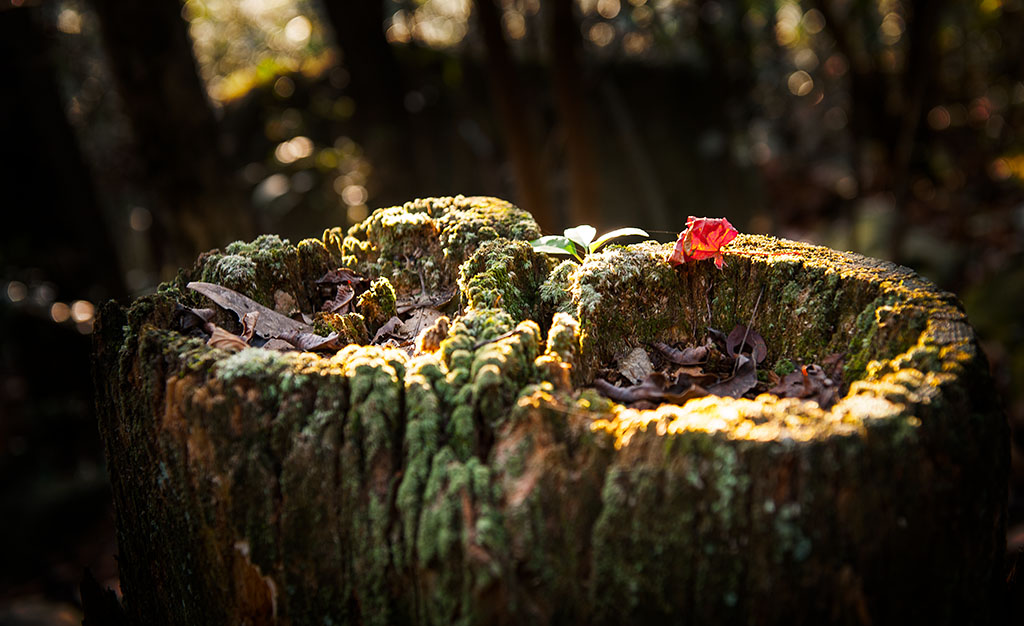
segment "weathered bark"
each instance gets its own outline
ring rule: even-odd
[[[161,262],[174,266],[187,264],[198,252],[242,238],[250,238],[256,231],[238,181],[220,151],[218,125],[198,74],[180,0],[149,0],[142,2],[119,0],[91,0],[100,18],[104,42],[125,112],[130,120],[135,142],[151,190],[148,200],[156,218],[151,229],[151,243]]]
[[[903,268],[848,253],[765,237],[740,236],[737,251],[795,254],[788,256],[731,256],[723,272],[704,262],[675,271],[666,264],[667,248],[648,242],[557,265],[522,241],[537,233],[529,217],[496,200],[456,198],[412,203],[376,214],[341,243],[336,230],[295,246],[268,238],[202,259],[192,278],[235,278],[240,256],[253,264],[249,295],[264,302],[281,289],[308,303],[316,273],[338,263],[392,277],[400,295],[416,291],[420,274],[428,291],[442,290],[457,277],[464,311],[437,352],[410,358],[395,349],[352,345],[330,358],[247,349],[232,356],[174,331],[174,303],[202,304],[178,282],[124,310],[112,304],[103,309],[96,338],[101,421],[117,507],[122,585],[129,615],[138,623],[524,623],[989,623],[995,619],[1003,543],[1008,452],[1006,429],[972,331],[955,299]],[[757,324],[773,353],[810,362],[836,351],[847,352],[847,394],[829,412],[801,400],[705,398],[648,411],[628,410],[579,387],[595,366],[630,348],[657,340],[683,340],[748,319],[763,284]],[[405,251],[411,246],[424,251],[414,262]]]

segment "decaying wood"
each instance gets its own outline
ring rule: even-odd
[[[349,346],[327,357],[248,348],[230,355],[174,330],[176,299],[185,282],[142,299],[126,312],[113,303],[103,309],[95,333],[100,424],[116,505],[122,587],[126,611],[135,624],[654,623],[771,624],[990,623],[997,619],[1008,455],[1006,430],[974,335],[955,299],[902,268],[849,254],[768,238],[740,236],[734,246],[767,252],[799,251],[796,260],[736,256],[721,273],[709,262],[690,264],[678,273],[664,262],[669,249],[649,243],[616,250],[573,270],[574,300],[543,324],[516,319],[508,310],[544,310],[524,271],[511,278],[501,263],[474,263],[481,273],[502,272],[497,281],[462,276],[466,313],[444,323],[443,342],[417,358],[381,346]],[[701,398],[642,411],[616,405],[578,384],[634,347],[660,342],[680,345],[748,320],[760,286],[767,284],[757,319],[773,361],[783,355],[817,360],[845,350],[843,395],[829,411],[801,398]],[[515,241],[488,246],[488,254],[531,254]],[[529,258],[534,268],[550,268],[539,254]],[[794,320],[794,301],[806,311]]]

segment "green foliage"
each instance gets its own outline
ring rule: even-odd
[[[567,229],[563,232],[563,236],[552,235],[541,237],[530,242],[535,251],[553,254],[570,254],[581,262],[586,255],[594,253],[613,239],[628,236],[638,236],[649,237],[648,233],[642,229],[629,227],[617,229],[604,234],[595,240],[596,229],[589,225],[581,225],[576,227]]]

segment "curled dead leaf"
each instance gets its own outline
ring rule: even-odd
[[[768,352],[766,343],[761,335],[755,329],[748,329],[743,325],[736,325],[726,339],[726,346],[727,354],[735,357],[743,353],[752,353],[755,363],[762,363],[766,357]]]

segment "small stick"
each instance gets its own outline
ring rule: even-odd
[[[745,330],[743,338],[739,346],[740,352],[746,344],[747,337],[753,325],[759,305],[764,289],[764,285],[763,283],[760,290],[751,316],[750,321]],[[734,364],[732,375],[735,376],[740,362],[738,357]],[[751,360],[754,357],[753,352],[751,354]],[[756,361],[755,363],[755,369],[756,367]]]

